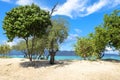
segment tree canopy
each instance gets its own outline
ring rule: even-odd
[[[47,12],[41,9],[36,5],[32,4],[32,5],[21,6],[14,8],[10,11],[6,13],[6,15],[4,19],[3,25],[3,29],[4,29],[7,36],[9,40],[13,40],[15,37],[24,38],[29,37],[34,35],[39,36],[46,32],[46,28],[51,24],[49,13],[50,12]]]
[[[53,64],[54,64],[54,57],[56,53],[59,49],[59,46],[62,42],[63,44],[63,41],[67,38],[68,34],[68,27],[67,29],[68,24],[67,21],[62,18],[55,18],[57,19],[53,19],[52,22],[52,27],[49,32],[48,37],[47,44],[47,48],[49,51],[51,59],[50,57],[50,63]]]
[[[100,25],[96,27],[95,28],[95,32],[90,34],[90,38],[92,39],[92,46],[94,55],[98,56],[96,57],[100,59],[101,58],[105,55],[103,54],[108,43],[108,36],[105,28],[101,25]]]
[[[5,30],[5,34],[6,34],[9,40],[10,41],[11,41],[16,37],[25,39],[26,43],[27,51],[28,52],[30,61],[32,61],[32,56],[35,43],[35,38],[38,37],[42,36],[42,35],[47,33],[48,30],[47,29],[51,24],[51,22],[49,12],[47,12],[44,10],[40,9],[40,7],[36,6],[38,5],[33,4],[32,5],[20,6],[12,9],[11,11],[7,12],[3,22],[3,29]],[[32,41],[31,46],[32,46],[31,48],[29,44],[28,43],[28,39],[30,38],[32,39],[31,43]]]
[[[92,52],[93,49],[92,48],[91,39],[86,37],[81,37],[83,38],[78,38],[77,42],[75,46],[75,50],[76,54],[82,57],[83,59],[84,57],[84,60],[91,56],[91,55],[93,51]]]
[[[106,14],[104,17],[104,27],[106,28],[108,37],[109,39],[109,43],[110,45],[115,47],[116,49],[120,50],[120,34],[119,36],[120,32],[120,10],[116,10],[114,11],[110,14]]]
[[[100,59],[104,56],[104,52],[107,45],[108,47],[108,45],[114,47],[118,50],[120,51],[120,35],[119,37],[120,31],[120,10],[114,10],[116,11],[112,11],[114,12],[110,14],[105,14],[104,17],[104,23],[96,27],[95,26],[95,31],[94,33],[90,33],[89,36],[89,38],[85,37],[86,38],[78,38],[78,40],[75,46],[75,48],[76,54],[81,55],[79,56],[84,57],[85,54],[87,56],[90,52],[91,54],[90,56],[94,55],[98,58]],[[86,48],[91,47],[90,50]]]
[[[4,45],[0,45],[0,54],[2,54],[4,56],[10,52],[11,50],[10,46],[5,44]]]

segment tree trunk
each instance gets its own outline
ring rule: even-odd
[[[32,60],[32,54],[28,53],[28,57],[31,62]]]
[[[85,61],[86,59],[86,55],[85,53],[83,57],[84,59]]]
[[[28,58],[28,55],[26,51],[25,50],[21,51],[24,53],[24,58]]]
[[[31,62],[32,60],[32,59],[29,49],[28,38],[26,38],[25,41],[26,41],[26,45],[28,57]]]
[[[54,64],[55,57],[54,59],[55,56],[55,53],[53,52],[51,52],[50,55],[50,64]]]
[[[46,57],[47,61],[50,55],[49,53]]]
[[[84,60],[86,60],[86,57],[84,57]]]
[[[29,59],[32,63],[32,54],[30,54],[30,57]]]

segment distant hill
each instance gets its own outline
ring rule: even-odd
[[[75,52],[73,51],[58,51],[56,54],[56,56],[76,56]],[[20,51],[12,50],[9,55],[22,55],[24,54]],[[108,53],[110,54],[106,53],[105,52],[104,56],[109,56],[107,55],[112,56],[116,56],[120,55],[120,54],[116,53]],[[45,55],[48,55],[48,51],[47,52],[46,50]]]
[[[58,56],[76,56],[74,51],[59,51],[55,54]],[[14,51],[11,51],[9,55],[22,55],[24,54],[20,51],[12,50]],[[46,50],[45,55],[48,55],[48,52]]]
[[[55,54],[58,56],[76,56],[74,51],[59,51]]]

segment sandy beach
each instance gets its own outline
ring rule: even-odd
[[[13,59],[0,59],[0,80],[120,80],[120,62],[101,61],[80,61],[76,60],[70,61],[57,61],[55,65],[51,65],[47,62],[49,61],[38,61],[33,64],[34,63],[30,63],[27,59],[23,59],[13,58],[15,59],[11,58]]]

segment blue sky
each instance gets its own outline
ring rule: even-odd
[[[5,16],[5,13],[9,11],[13,8],[22,5],[29,5],[33,3],[34,3],[41,7],[40,8],[50,11],[54,5],[58,2],[58,5],[56,9],[56,13],[55,11],[52,16],[54,17],[59,16],[64,17],[67,21],[68,19],[69,24],[68,29],[69,27],[69,35],[65,42],[60,45],[60,50],[73,50],[74,47],[73,46],[76,42],[76,37],[80,37],[85,36],[91,32],[94,32],[94,28],[98,25],[104,22],[103,21],[104,14],[110,14],[113,10],[118,9],[120,9],[120,0],[0,0],[0,44],[2,44],[6,43],[10,45],[13,45],[20,41],[20,39],[16,39],[12,42],[7,43],[7,38],[5,34],[4,35],[4,30],[2,28],[2,22]]]

